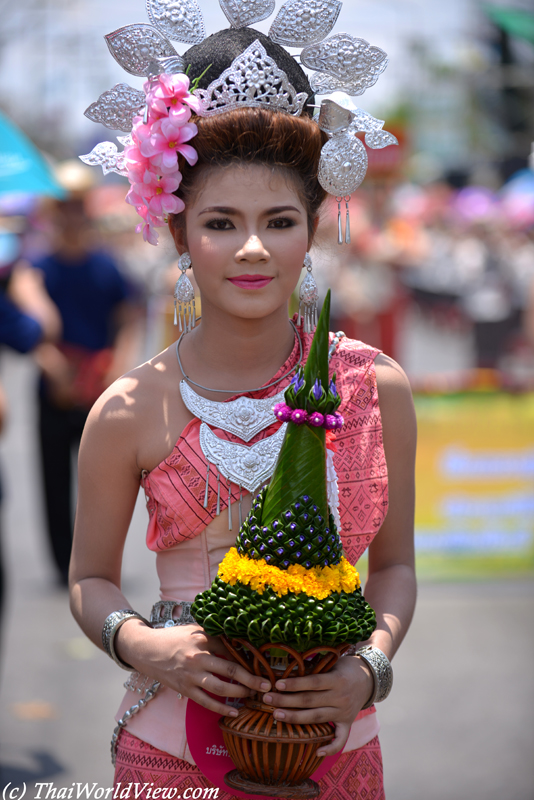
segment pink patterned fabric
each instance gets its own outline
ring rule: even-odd
[[[337,452],[334,458],[339,483],[341,535],[348,560],[355,564],[379,530],[387,511],[387,469],[383,447],[381,422],[375,376],[374,361],[379,351],[356,341],[343,338],[331,360],[329,374],[337,373],[337,389],[343,399],[339,410],[345,420],[344,428],[336,436]],[[143,484],[147,498],[149,517],[147,544],[151,550],[162,552],[198,535],[215,518],[217,502],[217,482],[215,468],[210,468],[208,506],[204,509],[205,485],[208,469],[199,442],[200,420],[194,419],[187,425],[170,455],[144,478]],[[247,395],[258,399],[275,395],[291,381],[289,377],[273,387]],[[296,341],[292,353],[274,378],[286,372],[297,362],[299,349]],[[273,418],[273,425],[258,434],[250,444],[273,434],[281,424]],[[299,329],[303,345],[303,362],[307,358],[312,338]],[[241,439],[214,427],[214,432],[218,437],[241,443]],[[221,514],[228,506],[228,491],[221,491],[220,504]],[[239,500],[238,486],[232,484],[232,503]]]
[[[161,751],[122,730],[118,742],[114,785],[122,790],[131,783],[137,785],[136,800],[147,800],[148,790],[152,795],[155,788],[176,790],[173,794],[176,798],[183,797],[186,789],[208,788],[212,786],[197,767]],[[363,747],[341,756],[331,770],[319,783],[321,791],[319,800],[385,800],[381,751],[377,736]],[[236,796],[220,789],[216,800],[237,800]],[[140,790],[146,783],[147,788],[144,792]],[[130,797],[134,797],[132,788]]]

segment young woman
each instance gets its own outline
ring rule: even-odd
[[[168,223],[179,253],[188,252],[201,297],[202,321],[174,345],[115,382],[96,403],[89,416],[80,451],[80,488],[70,577],[73,614],[89,637],[100,647],[105,619],[130,605],[120,588],[122,550],[141,481],[146,492],[150,519],[146,544],[156,552],[163,601],[189,601],[210,586],[222,558],[235,541],[240,493],[244,519],[253,499],[230,480],[221,493],[221,476],[210,470],[199,442],[201,419],[188,410],[179,387],[184,379],[198,397],[221,404],[239,397],[272,398],[288,386],[298,364],[304,363],[313,337],[288,319],[288,302],[300,278],[306,253],[311,247],[325,193],[316,179],[324,134],[308,116],[298,117],[271,110],[244,108],[196,120],[199,131],[193,142],[199,157],[195,167],[183,163],[179,195],[186,207]],[[329,756],[345,748],[333,772],[321,780],[321,798],[384,798],[375,707],[360,714],[373,692],[373,676],[366,662],[357,656],[343,657],[328,675],[292,679],[272,687],[229,660],[222,644],[194,624],[155,628],[132,616],[117,629],[113,650],[119,661],[162,685],[155,698],[130,719],[118,739],[116,780],[159,781],[158,785],[178,787],[210,785],[193,762],[185,736],[185,709],[189,698],[219,714],[236,713],[223,701],[259,691],[276,710],[275,717],[294,723],[329,721],[335,723],[335,739],[323,752]],[[369,546],[369,571],[364,594],[379,620],[370,641],[391,659],[409,627],[415,600],[413,534],[415,419],[408,381],[397,363],[366,345],[341,337],[331,359],[331,370],[337,372],[345,423],[334,459],[339,477],[341,529],[346,555],[354,563]],[[268,439],[281,425],[273,418],[246,446]],[[226,442],[243,443],[238,436],[215,426],[212,433]],[[129,690],[118,716],[139,700],[139,695]],[[228,501],[233,507],[234,530],[229,529]],[[219,799],[231,797],[221,789]]]

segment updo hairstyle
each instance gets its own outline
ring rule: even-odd
[[[313,239],[315,219],[327,194],[318,182],[317,175],[321,149],[328,138],[311,118],[311,110],[305,106],[302,117],[297,117],[283,112],[260,108],[244,107],[208,117],[191,117],[198,127],[198,133],[191,142],[198,154],[198,163],[192,168],[180,157],[181,184],[176,193],[187,205],[192,202],[208,178],[210,169],[238,165],[259,164],[278,171],[293,183],[307,212],[309,239]],[[210,37],[184,54],[185,65],[190,65],[188,74],[193,78],[212,65],[199,84],[199,88],[205,88],[214,80],[256,39],[260,40],[267,52],[287,75],[297,92],[305,92],[309,95],[306,103],[314,104],[314,96],[303,70],[285,50],[258,31],[246,28],[224,30]],[[185,227],[185,214],[171,215],[171,223],[176,229]]]

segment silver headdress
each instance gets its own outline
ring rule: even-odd
[[[303,48],[300,58],[302,65],[314,71],[310,79],[311,90],[320,95],[342,92],[346,95],[359,96],[375,83],[388,64],[387,55],[383,50],[347,33],[337,33],[326,39],[336,23],[342,7],[340,0],[285,0],[271,26],[268,37],[279,46]],[[130,74],[147,77],[184,72],[187,67],[171,40],[193,45],[203,42],[206,36],[203,14],[196,0],[145,0],[150,24],[134,24],[123,27],[105,36],[109,50],[117,62]],[[318,179],[323,188],[338,201],[339,243],[343,241],[341,226],[341,202],[345,200],[347,211],[345,241],[349,243],[348,201],[352,192],[360,185],[367,171],[367,152],[357,133],[365,133],[365,144],[372,149],[381,148],[398,143],[394,136],[382,130],[384,123],[342,99],[341,103],[323,99],[317,119],[319,126],[331,137],[322,150]],[[256,39],[206,88],[196,88],[193,93],[201,102],[200,116],[210,116],[243,106],[267,108],[298,116],[303,113],[308,96],[306,92],[297,92],[287,75],[267,52],[260,41]],[[128,133],[132,128],[132,118],[141,115],[145,106],[145,93],[122,83],[103,93],[85,112],[89,118],[110,128]],[[275,8],[275,0],[218,0],[233,29],[245,28],[270,16]],[[90,154],[80,157],[85,162],[124,175],[128,175],[123,152],[119,152],[114,143],[106,142],[96,146]],[[118,137],[122,143],[129,144],[123,137]]]

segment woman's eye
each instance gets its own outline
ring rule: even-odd
[[[268,227],[273,228],[287,228],[292,227],[296,224],[292,219],[288,218],[277,218],[269,221]]]
[[[211,229],[220,231],[232,229],[234,227],[230,219],[222,218],[220,219],[215,219],[208,221],[206,226]]]

